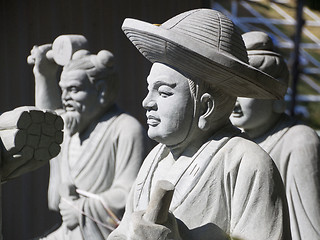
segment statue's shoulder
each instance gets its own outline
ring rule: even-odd
[[[296,144],[304,144],[313,142],[317,142],[319,145],[319,137],[316,132],[315,130],[308,126],[302,124],[298,124],[291,127],[286,134],[286,137],[292,141],[296,142]]]
[[[282,140],[282,152],[287,155],[290,160],[290,167],[295,167],[299,173],[301,168],[306,168],[306,166],[314,166],[313,172],[317,166],[320,158],[320,139],[316,132],[311,128],[305,125],[299,124],[291,127],[286,133]]]
[[[127,128],[127,129],[140,127],[142,126],[137,119],[132,116],[116,106],[115,105],[112,109],[107,112],[101,117],[100,116],[99,123],[102,124],[107,125],[111,122],[115,125],[121,125],[122,128]]]
[[[270,168],[271,165],[273,165],[273,161],[269,155],[269,154],[264,151],[260,146],[251,140],[244,137],[238,136],[234,136],[236,137],[231,138],[225,146],[227,152],[228,157],[232,163],[232,165],[240,165],[248,167],[253,169],[259,169],[263,170],[265,168]]]
[[[123,132],[124,133],[133,135],[140,134],[145,134],[146,132],[143,126],[142,125],[136,118],[125,112],[123,112],[119,114],[115,121],[119,131]]]
[[[233,148],[237,151],[245,152],[246,153],[250,151],[255,151],[252,153],[261,153],[261,151],[264,152],[260,146],[253,141],[246,137],[242,136],[235,136],[229,140],[227,144],[231,147]]]
[[[133,126],[141,126],[140,122],[134,117],[131,115],[125,112],[120,112],[122,113],[118,113],[118,119],[116,120],[129,124],[133,124]],[[127,127],[131,127],[130,125]]]
[[[129,114],[122,110],[118,108],[114,108],[113,111],[108,111],[105,115],[101,117],[99,124],[100,125],[102,129],[108,129],[108,132],[111,134],[113,138],[119,138],[117,137],[127,138],[127,140],[131,140],[135,139],[139,141],[146,138],[146,132],[144,128],[140,122],[135,118]]]
[[[296,146],[302,146],[308,144],[312,144],[316,143],[319,144],[319,137],[314,129],[302,123],[298,120],[296,118],[290,117],[285,114],[283,114],[282,118],[279,122],[277,131],[282,131],[283,133],[281,138],[283,142],[288,142],[289,145],[293,147]]]

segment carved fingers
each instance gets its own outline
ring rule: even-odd
[[[159,240],[163,240],[167,239],[168,234],[171,232],[170,229],[162,225],[153,223],[149,221],[145,220],[145,218],[143,217],[145,213],[141,211],[137,212],[132,213],[131,218],[131,222],[128,233],[127,239],[138,240],[152,240],[156,239]]]
[[[78,209],[78,207],[77,200],[73,200],[70,198],[66,197],[62,197],[59,205],[60,213],[62,217],[63,223],[64,224],[66,225],[68,229],[72,230],[77,226],[79,225],[79,221],[78,218],[80,209]]]
[[[28,64],[35,64],[35,62],[36,60],[40,60],[45,57],[47,57],[46,55],[49,50],[51,50],[52,46],[52,44],[45,44],[40,46],[34,45],[30,52],[32,54],[28,56],[27,59]],[[50,55],[49,56],[50,58]]]
[[[56,73],[58,69],[58,65],[53,61],[52,50],[52,44],[46,44],[39,46],[35,45],[31,50],[30,53],[31,53],[27,58],[27,63],[31,65],[34,65],[33,72],[34,70],[34,74],[41,74],[45,76],[49,75],[50,77],[52,74],[56,74]]]

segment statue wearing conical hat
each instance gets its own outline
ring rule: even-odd
[[[285,93],[285,85],[276,79],[249,65],[247,52],[241,36],[231,20],[219,12],[209,9],[196,9],[179,14],[159,26],[132,19],[125,19],[122,29],[138,50],[153,63],[148,79],[148,93],[142,104],[146,111],[148,128],[148,136],[160,143],[149,154],[142,165],[126,206],[124,217],[119,226],[107,239],[114,240],[195,239],[200,240],[243,239],[247,240],[266,239],[273,240],[290,239],[288,214],[283,183],[275,165],[269,155],[253,142],[245,138],[228,120],[237,96],[280,99]]]
[[[239,97],[230,119],[232,123],[240,128],[245,132],[271,156],[280,171],[285,186],[289,210],[292,240],[311,239],[320,239],[320,140],[315,131],[309,127],[298,122],[297,119],[290,117],[285,113],[285,100],[243,98]],[[243,38],[248,51],[250,65],[251,65],[288,84],[289,78],[289,73],[285,61],[279,54],[274,51],[272,40],[268,35],[262,32],[253,31],[243,34]]]

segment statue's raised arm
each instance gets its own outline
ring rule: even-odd
[[[48,109],[55,110],[61,107],[61,95],[58,84],[57,80],[57,76],[59,67],[55,62],[47,58],[46,54],[51,50],[52,44],[47,44],[39,46],[34,46],[31,51],[31,55],[28,58],[28,63],[34,63],[33,71],[35,79],[35,105],[41,109]]]
[[[27,59],[28,64],[34,64],[33,72],[35,77],[35,100],[36,106],[42,109],[46,109],[55,110],[61,108],[62,105],[61,100],[61,93],[60,89],[58,85],[58,78],[59,66],[63,66],[67,64],[71,59],[73,53],[80,49],[88,49],[88,44],[87,39],[81,35],[61,35],[54,40],[52,44],[46,44],[39,46],[34,46],[31,51],[31,55]]]
[[[144,158],[147,147],[146,135],[142,126],[138,121],[117,106],[116,99],[119,83],[113,54],[107,50],[101,50],[96,54],[90,52],[83,44],[83,35],[61,35],[50,45],[45,45],[34,48],[28,62],[35,64],[34,71],[36,79],[36,98],[37,106],[44,109],[50,108],[56,111],[64,120],[64,140],[61,147],[61,153],[50,162],[50,176],[48,192],[48,203],[49,209],[60,212],[63,224],[54,231],[41,236],[41,239],[63,239],[68,240],[75,239],[79,240],[88,239],[106,239],[109,234],[117,225],[122,216],[129,191]],[[60,76],[57,76],[59,65],[63,67]]]

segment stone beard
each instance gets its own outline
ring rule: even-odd
[[[81,122],[82,114],[78,109],[74,111],[66,111],[66,112],[63,116],[65,122],[67,133],[68,131],[69,136],[72,136],[79,131],[79,126]]]
[[[81,133],[80,132],[85,129],[81,129],[81,126],[84,126],[91,122],[87,120],[90,120],[94,115],[94,111],[89,111],[89,106],[85,106],[87,104],[69,100],[66,104],[64,103],[65,112],[63,115],[67,132],[68,132],[69,136],[73,136],[77,132]],[[100,107],[98,106],[95,108],[97,109]]]
[[[62,225],[52,232],[43,234],[40,239],[78,240],[83,239],[106,239],[117,223],[115,219],[122,217],[127,197],[146,153],[148,143],[144,129],[138,121],[117,107],[114,101],[117,93],[118,79],[114,70],[113,54],[106,50],[101,50],[96,56],[83,48],[72,55],[72,59],[63,67],[58,84],[57,83],[58,68],[56,64],[46,58],[47,53],[51,50],[52,46],[48,45],[36,46],[31,51],[32,56],[35,60],[34,70],[36,90],[36,104],[42,106],[40,108],[53,110],[63,117],[65,122],[65,128],[64,141],[61,147],[61,153],[50,162],[50,177],[48,191],[48,206],[50,210],[58,211],[62,218]],[[110,216],[105,207],[106,206],[118,217]]]
[[[61,98],[63,106],[65,112],[63,115],[65,122],[67,132],[71,136],[78,132],[82,132],[91,122],[95,118],[100,115],[102,110],[102,106],[99,100],[99,94],[97,89],[95,83],[91,82],[88,77],[85,70],[79,70],[63,71],[59,84],[62,90],[62,94]]]

